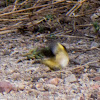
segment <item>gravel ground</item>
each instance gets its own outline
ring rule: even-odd
[[[98,41],[85,38],[84,39],[78,38],[64,38],[62,39],[58,38],[57,40],[64,44],[68,50],[69,58],[70,56],[70,61],[69,66],[65,69],[60,70],[62,71],[50,71],[48,67],[42,64],[37,63],[35,64],[34,65],[33,60],[27,60],[23,59],[26,57],[22,57],[22,54],[26,53],[31,49],[38,47],[42,47],[44,45],[48,42],[48,38],[43,38],[42,39],[40,35],[35,36],[34,34],[32,35],[27,35],[27,36],[19,34],[14,33],[10,33],[12,34],[0,35],[0,88],[0,100],[100,100],[100,62],[97,61],[100,59],[100,41],[99,43],[100,39],[99,37]]]

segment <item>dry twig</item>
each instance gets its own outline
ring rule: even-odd
[[[73,8],[69,10],[66,14],[66,16],[72,16],[76,10],[78,10],[86,0],[81,0],[77,2],[74,6],[75,7],[71,7]]]

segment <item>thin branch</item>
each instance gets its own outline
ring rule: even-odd
[[[25,9],[20,10],[7,13],[1,14],[0,17],[9,15],[17,13],[23,12],[35,9],[44,7],[49,6],[50,6],[63,2],[67,0],[61,0],[63,1],[59,1],[51,4],[47,4],[39,6],[32,7]]]
[[[3,34],[11,33],[17,31],[15,30],[6,30],[4,31],[0,31],[0,35]]]
[[[78,9],[82,6],[82,2],[83,3],[87,0],[81,0],[77,2],[76,5],[75,4],[73,8],[72,6],[72,10],[71,8],[66,14],[67,17],[69,15],[70,16]]]

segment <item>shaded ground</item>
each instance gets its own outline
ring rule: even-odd
[[[56,20],[52,20],[52,16],[48,16],[50,17],[44,21],[40,23],[35,23],[37,27],[32,29],[33,26],[27,22],[30,22],[28,17],[28,20],[23,24],[25,25],[19,24],[19,26],[14,27],[15,23],[9,23],[9,17],[12,21],[11,15],[0,19],[7,19],[7,21],[1,21],[0,40],[0,82],[5,81],[9,82],[14,85],[17,89],[16,91],[11,90],[9,90],[7,94],[7,89],[5,89],[6,92],[1,91],[1,85],[0,88],[0,92],[4,92],[0,94],[0,100],[33,100],[99,100],[100,98],[100,39],[99,34],[100,30],[99,29],[95,30],[100,26],[96,23],[97,27],[93,27],[92,21],[95,21],[90,18],[95,13],[98,8],[99,4],[96,3],[98,2],[89,1],[89,7],[90,7],[86,12],[90,10],[94,11],[90,14],[83,17],[76,18],[63,16],[67,11],[69,9],[65,10],[64,9],[57,13],[62,13],[61,17],[59,14],[58,18],[61,18],[56,25],[57,19],[58,21],[57,16],[53,18]],[[34,65],[33,60],[25,60],[25,57],[22,56],[22,54],[26,53],[31,49],[36,48],[40,48],[47,45],[53,40],[61,42],[67,48],[70,59],[70,61],[69,66],[65,69],[60,70],[62,71],[50,71],[48,67],[42,64],[37,63],[35,64]],[[66,5],[62,2],[61,4],[57,3],[59,5],[54,5],[56,9],[60,7],[57,6],[60,5]],[[15,32],[10,33],[4,30],[12,30]],[[80,12],[82,12],[82,7],[79,12],[77,10],[77,14],[81,14]],[[39,2],[37,6],[39,6],[43,2]],[[74,6],[70,5],[70,9],[69,10]],[[92,7],[90,6],[94,6],[94,9],[91,9]],[[40,12],[42,8],[38,8]],[[33,17],[32,21],[34,22],[34,18]],[[3,13],[1,13],[1,16],[3,16]],[[39,13],[40,15],[43,17],[44,16]],[[30,26],[26,27],[26,24]],[[99,23],[99,20],[96,21]],[[36,12],[38,11],[36,8]],[[92,3],[93,5],[90,4]],[[44,25],[45,27],[42,26]],[[52,26],[54,27],[49,27]]]

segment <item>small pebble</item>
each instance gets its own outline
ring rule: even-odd
[[[67,83],[73,82],[77,81],[77,79],[75,75],[73,74],[71,74],[71,75],[65,78],[64,82]]]
[[[20,73],[14,73],[13,72],[12,77],[14,80],[18,80],[20,77],[21,76]]]
[[[98,48],[100,45],[100,44],[96,42],[92,42],[91,46],[92,50],[94,48]]]
[[[18,85],[18,89],[20,90],[24,90],[25,88],[25,84],[21,83]]]
[[[60,80],[59,78],[54,78],[52,79],[51,79],[48,81],[49,83],[54,85],[58,85],[58,84]]]

